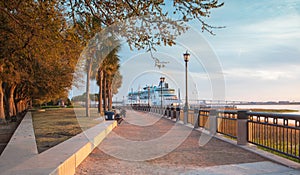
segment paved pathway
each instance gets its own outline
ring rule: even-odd
[[[255,154],[246,151],[233,145],[214,138],[212,138],[203,146],[199,146],[199,138],[204,137],[201,132],[190,128],[167,119],[147,113],[128,111],[127,117],[124,122],[116,128],[107,137],[89,156],[76,170],[76,174],[142,174],[208,174],[212,175],[223,174],[289,174],[293,175],[300,174],[300,172],[277,164]]]

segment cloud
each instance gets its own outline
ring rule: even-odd
[[[272,100],[276,101],[283,100],[289,100],[291,101],[296,100],[300,100],[300,94],[298,93],[300,78],[300,70],[298,65],[289,66],[285,65],[277,68],[271,67],[263,69],[259,68],[245,68],[241,69],[237,68],[233,69],[228,69],[224,70],[224,74],[226,82],[226,95],[228,100],[235,100],[258,101],[267,101]]]
[[[300,86],[300,31],[300,1],[296,0],[276,1],[266,1],[254,0],[250,2],[246,1],[229,1],[225,2],[225,6],[212,12],[213,19],[208,22],[216,26],[225,25],[226,28],[214,31],[218,35],[214,36],[199,32],[199,26],[194,26],[194,31],[188,31],[185,35],[178,38],[177,46],[171,47],[160,47],[154,55],[170,62],[164,69],[158,70],[159,72],[153,80],[149,78],[148,82],[159,80],[159,73],[164,73],[177,81],[176,85],[183,91],[184,87],[184,64],[182,54],[187,49],[191,51],[191,59],[189,63],[190,81],[190,92],[194,91],[196,85],[199,92],[199,98],[208,98],[212,96],[212,84],[210,79],[217,78],[224,74],[226,84],[227,98],[237,100],[241,99],[262,100],[274,99],[281,100],[287,99],[294,100],[300,100],[300,96],[297,90]],[[137,61],[123,68],[127,78],[123,81],[128,81],[137,74],[146,70],[156,70],[153,60],[145,58],[148,55],[138,55],[141,62]],[[131,52],[128,56],[135,53]]]
[[[250,37],[262,37],[265,39],[281,39],[286,40],[293,39],[291,40],[299,39],[300,37],[299,28],[300,30],[300,15],[295,14],[291,14],[289,15],[284,15],[273,18],[263,20],[256,23],[241,26],[239,30],[250,35]]]
[[[298,47],[300,44],[300,15],[296,14],[289,14],[287,15],[282,15],[275,17],[258,19],[254,22],[250,23],[242,23],[244,22],[237,23],[222,30],[221,36],[219,35],[214,38],[208,38],[216,53],[225,67],[240,67],[242,68],[246,66],[276,66],[284,64],[291,65],[297,64],[300,65],[300,48]]]
[[[259,69],[243,69],[235,68],[237,69],[233,69],[225,70],[224,73],[226,79],[238,79],[242,81],[255,80],[257,81],[262,80],[269,80],[296,79],[300,78],[300,72],[295,72],[295,70],[288,69],[286,70],[280,69],[276,70],[272,70],[264,69],[265,70]]]

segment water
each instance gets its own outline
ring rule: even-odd
[[[251,109],[249,108],[254,109],[283,109],[298,110],[298,112],[287,112],[287,114],[300,114],[300,105],[236,105],[237,108],[246,109]]]

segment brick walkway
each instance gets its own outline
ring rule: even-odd
[[[153,174],[177,174],[191,172],[200,172],[199,169],[224,165],[229,165],[268,161],[257,155],[244,150],[228,143],[212,138],[208,143],[203,146],[199,146],[199,139],[202,133],[180,124],[175,124],[175,122],[167,119],[141,112],[128,111],[125,120],[116,128],[109,135],[89,156],[76,170],[76,174]],[[183,142],[175,147],[168,149],[172,141],[181,137],[183,138]],[[164,150],[160,153],[158,150]],[[144,146],[139,145],[140,143]]]

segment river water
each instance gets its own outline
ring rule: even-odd
[[[289,112],[286,114],[300,114],[300,105],[237,105],[235,106],[239,109],[283,109],[298,110],[298,112]]]

